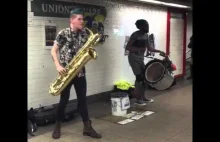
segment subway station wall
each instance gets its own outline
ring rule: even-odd
[[[104,26],[105,34],[109,35],[104,44],[96,47],[98,55],[97,60],[92,60],[86,65],[87,75],[86,73],[88,87],[87,90],[87,96],[112,90],[115,82],[122,79],[131,82],[129,83],[134,83],[135,78],[128,63],[127,56],[124,55],[124,47],[125,37],[130,35],[137,30],[134,23],[139,19],[145,19],[149,22],[150,28],[150,32],[155,35],[156,48],[160,50],[166,51],[166,37],[167,9],[164,7],[153,6],[149,5],[138,4],[123,1],[116,4],[111,1],[103,2],[105,1],[95,0],[92,1],[88,0],[75,0],[72,2],[82,3],[105,6],[107,10],[107,15]],[[31,1],[28,0],[28,21],[29,19],[28,28],[28,108],[32,107],[36,108],[40,106],[48,105],[58,103],[60,97],[54,97],[48,93],[49,85],[57,75],[57,72],[51,56],[50,51],[45,45],[45,25],[49,22],[56,25],[58,33],[63,28],[69,27],[69,18],[42,17],[34,16],[31,10]],[[70,100],[76,99],[74,87],[72,87]],[[190,23],[188,23],[187,27],[191,27]],[[157,54],[156,57],[160,58]],[[191,32],[191,30],[186,32]]]

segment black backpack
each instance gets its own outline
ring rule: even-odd
[[[56,111],[57,105],[52,105],[50,106],[41,107],[37,109],[36,109],[34,117],[35,117],[35,121],[37,126],[43,126],[57,122],[56,121]],[[74,119],[74,118],[77,113],[77,104],[75,103],[69,102],[66,107],[65,111],[64,115],[65,114],[63,122],[64,121],[69,121],[73,119]]]
[[[27,112],[28,114],[28,134],[31,134],[29,135],[34,136],[34,134],[33,133],[37,131],[37,127],[35,119],[35,115],[34,110],[33,108],[29,108],[31,109]]]
[[[56,121],[56,109],[57,105],[53,105],[49,106],[41,107],[36,109],[30,108],[32,109],[28,110],[28,134],[31,134],[29,135],[34,136],[34,134],[32,134],[38,130],[36,129],[40,126],[43,126],[57,122]],[[64,120],[62,121],[69,121],[75,118],[75,117],[78,112],[77,108],[77,104],[75,103],[69,102],[66,107],[65,112]]]

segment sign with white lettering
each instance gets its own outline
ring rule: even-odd
[[[33,13],[32,12],[28,12],[28,25],[33,25]]]
[[[101,15],[105,17],[106,17],[106,11],[105,7],[101,6],[92,5],[86,4],[82,4],[71,2],[58,1],[44,0],[35,0],[31,1],[31,10],[34,14],[34,16],[54,17],[67,18],[69,18],[70,12],[72,10],[77,7],[78,8],[82,8],[87,15],[89,14],[96,15]]]
[[[105,8],[106,7],[93,5],[86,4],[82,4],[71,2],[58,1],[44,0],[35,0],[31,1],[31,11],[32,11],[34,16],[52,17],[65,18],[69,18],[70,16],[70,11],[74,9],[75,8],[82,8],[84,11],[84,18],[85,26],[90,29],[95,33],[99,33],[103,35],[99,43],[104,43],[106,38],[108,38],[108,35],[104,35],[104,23],[107,13],[107,12]]]

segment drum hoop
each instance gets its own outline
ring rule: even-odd
[[[162,80],[165,74],[167,69],[166,68],[162,62],[161,60],[156,59],[154,60],[153,60],[146,64],[145,69],[144,75],[145,75],[145,80],[149,83],[156,83]],[[163,75],[161,75],[161,77],[155,81],[148,81],[146,75],[145,74],[147,70],[152,64],[155,64],[153,63],[158,63],[163,65],[164,69],[163,71]]]

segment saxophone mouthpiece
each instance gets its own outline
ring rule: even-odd
[[[84,28],[88,31],[89,31],[90,36],[94,36],[93,32],[88,28],[86,27]]]

